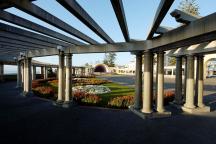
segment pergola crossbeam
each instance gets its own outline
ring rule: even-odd
[[[150,38],[151,40],[153,36],[156,31],[160,25],[162,21],[166,15],[172,4],[173,4],[174,0],[161,0],[161,1],[155,15],[154,20],[149,33],[147,37],[148,41]]]
[[[0,43],[2,43],[15,44],[21,47],[24,46],[32,48],[39,49],[50,48],[45,46],[40,46],[36,44],[29,43],[16,40],[8,38],[0,37]]]
[[[0,30],[8,32],[8,33],[12,33],[24,36],[30,38],[36,39],[42,41],[53,44],[65,46],[65,47],[70,45],[66,43],[55,39],[44,36],[40,34],[34,33],[29,31],[14,27],[15,26],[11,26],[6,24],[0,23]]]
[[[57,0],[57,2],[58,2],[65,8],[75,16],[87,26],[98,35],[105,41],[109,43],[114,43],[114,42],[103,30],[93,19],[80,5],[75,1],[77,0],[70,1],[72,0]]]
[[[29,2],[30,1],[24,0],[9,0],[9,1],[12,5],[13,3],[15,7],[27,13],[52,25],[64,31],[81,39],[91,44],[97,44],[98,42],[94,40],[78,30],[68,24],[56,17],[44,10],[34,4]]]
[[[128,30],[127,23],[124,10],[123,4],[122,0],[111,0],[112,5],[117,18],[119,24],[121,29],[126,42],[129,42],[130,40],[129,32]]]
[[[25,42],[38,45],[41,46],[52,47],[50,48],[55,47],[58,45],[49,43],[42,41],[26,37],[15,34],[8,33],[3,31],[0,31],[0,37],[7,38],[20,41],[23,42]]]
[[[43,26],[37,24],[25,19],[15,15],[7,12],[5,11],[0,10],[0,19],[20,26],[37,32],[53,37],[64,41],[69,43],[77,45],[80,45],[85,44],[81,42],[70,37],[66,36],[62,34],[47,28]]]
[[[105,44],[89,45],[77,46],[73,46],[66,48],[66,52],[77,53],[75,54],[82,53],[94,53],[115,52],[129,52],[140,51],[149,50],[155,52],[159,51],[163,51],[180,48],[181,47],[188,46],[204,42],[212,41],[216,39],[216,13],[214,13],[210,15],[197,20],[192,22],[186,26],[182,26],[163,34],[163,36],[151,40],[141,41],[133,41],[125,43]],[[29,52],[29,56],[32,57],[38,56],[55,55],[59,52],[55,49],[45,49],[43,50],[35,51],[33,50]]]

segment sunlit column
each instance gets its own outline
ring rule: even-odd
[[[143,93],[143,103],[142,112],[145,113],[151,113],[152,111],[151,101],[152,93],[152,65],[153,54],[151,52],[147,51],[148,52],[144,52],[144,76]]]
[[[200,107],[205,107],[204,103],[203,102],[203,75],[204,77],[203,72],[204,68],[202,67],[204,66],[203,59],[205,57],[201,56],[198,56],[197,59],[197,74],[198,72],[197,77],[198,75],[197,80],[197,86],[198,84],[197,88],[198,94],[198,99],[197,106]]]
[[[66,91],[65,98],[65,102],[69,102],[71,97],[72,97],[72,54],[66,54]]]
[[[32,72],[31,64],[31,60],[33,59],[29,58],[25,58],[24,61],[24,95],[28,95],[27,94],[31,93],[32,87],[32,73],[31,70]]]
[[[160,112],[164,112],[164,52],[159,52],[157,55],[157,103],[156,101],[157,111]]]
[[[186,104],[185,102],[184,107],[192,109],[193,108],[195,108],[194,101],[194,56],[190,55],[188,55],[187,58],[187,75],[186,90]]]
[[[135,99],[134,108],[138,110],[140,110],[142,107],[142,54],[141,52],[137,52],[136,55],[136,69],[135,73],[136,71],[135,80]]]
[[[64,52],[60,52],[59,57],[59,74],[58,79],[59,77],[58,82],[58,97],[57,102],[62,102],[63,100],[63,99],[65,92],[64,84],[65,80],[64,71]]]

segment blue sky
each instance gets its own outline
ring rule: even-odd
[[[144,40],[146,39],[149,30],[155,14],[157,8],[161,0],[123,0],[123,3],[125,11],[128,26],[130,37],[131,39]],[[123,42],[124,39],[119,26],[115,15],[111,5],[110,0],[76,0],[90,15],[102,28],[115,42]],[[34,3],[72,26],[89,36],[101,43],[105,42],[75,17],[54,0],[36,0]],[[104,57],[104,54],[78,54],[73,56],[73,65],[83,65],[86,63],[94,64],[98,61],[102,61]],[[46,23],[23,12],[15,8],[11,8],[6,10],[8,11],[22,17],[49,28],[57,31],[71,37],[76,38]],[[215,12],[216,8],[215,8],[213,0],[197,0],[197,3],[200,7],[200,15],[205,16],[211,13]],[[162,23],[163,26],[177,27],[179,24],[175,22],[174,18],[171,17],[169,13],[173,10],[179,6],[180,0],[175,0],[175,1]],[[116,64],[121,65],[127,64],[128,62],[132,60],[134,56],[129,53],[117,53]],[[53,63],[58,63],[58,59],[56,55],[51,57],[35,58],[34,59],[46,62]],[[5,69],[11,71],[11,67],[6,67]]]

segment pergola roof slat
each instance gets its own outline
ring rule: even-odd
[[[28,29],[33,30],[46,35],[62,40],[72,44],[79,45],[85,44],[79,41],[69,37],[57,32],[40,25],[37,24],[25,19],[15,15],[7,12],[5,11],[0,10],[0,19],[1,19],[8,22],[21,26]]]
[[[24,42],[16,40],[13,39],[0,37],[0,44],[1,42],[14,44],[22,46],[26,46],[37,49],[43,49],[48,48],[50,47],[43,46],[39,46],[39,45],[26,42]]]
[[[127,25],[125,14],[123,5],[122,0],[111,0],[112,5],[118,21],[122,32],[125,39],[125,41],[129,42],[130,40],[130,38]]]
[[[64,31],[81,39],[91,44],[97,44],[98,42],[94,40],[78,30],[68,24],[56,17],[44,10],[32,3],[26,0],[9,0],[10,3],[14,4],[15,7],[21,10],[46,22]]]
[[[22,46],[24,45],[19,45],[11,43],[0,42],[0,49],[6,51],[10,49],[16,49],[20,49],[20,53],[22,51],[32,50],[36,48],[33,47],[25,46],[26,45]],[[5,47],[8,47],[9,49],[5,49]],[[43,48],[39,48],[37,49],[41,49]]]
[[[14,27],[15,26],[11,26],[6,24],[0,23],[0,30],[5,31],[11,33],[13,33],[27,37],[35,39],[49,43],[60,45],[64,46],[68,46],[70,45],[66,43],[58,40],[47,37],[40,34],[37,34],[29,31]]]
[[[75,1],[77,0],[57,0],[57,2],[58,2],[69,11],[81,21],[93,31],[98,35],[105,41],[109,43],[114,43],[114,42],[103,30],[93,19],[80,5]]]
[[[23,42],[25,42],[35,44],[41,46],[51,47],[52,48],[58,46],[55,44],[53,44],[38,40],[22,36],[15,34],[8,33],[4,31],[1,31],[0,29],[0,37],[1,37],[17,40]]]
[[[160,25],[162,21],[166,15],[168,11],[172,4],[173,4],[174,0],[161,0],[161,1],[155,15],[154,20],[149,33],[147,37],[148,41],[150,38],[151,40],[153,36],[156,31]]]

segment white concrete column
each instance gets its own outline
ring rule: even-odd
[[[47,79],[48,77],[47,66],[44,66],[43,69],[44,79]]]
[[[75,76],[75,68],[73,66],[72,71],[73,76]]]
[[[22,82],[22,86],[24,90],[24,77],[25,73],[24,68],[24,60],[22,60],[21,64],[21,68]]]
[[[183,101],[187,100],[186,99],[186,94],[187,80],[187,64],[188,66],[187,61],[187,57],[185,57],[185,63],[184,76],[184,90]]]
[[[0,81],[3,82],[4,80],[4,64],[2,63],[0,63]]]
[[[32,80],[36,80],[36,66],[32,66]]]
[[[27,95],[32,92],[32,74],[31,69],[32,71],[31,66],[31,58],[25,58],[24,61],[24,95]]]
[[[70,101],[70,99],[72,96],[72,54],[66,54],[66,88],[65,101],[66,103]]]
[[[45,77],[44,76],[44,66],[41,66],[41,76]]]
[[[198,75],[197,80],[197,89],[198,93],[197,91],[198,97],[197,95],[198,99],[197,106],[200,107],[205,107],[204,103],[203,102],[203,81],[204,77],[203,77],[204,75],[203,70],[204,72],[204,67],[203,67],[204,65],[203,60],[203,56],[198,56],[197,59],[197,74],[198,72],[197,77]]]
[[[174,103],[178,105],[181,105],[182,103],[183,98],[182,97],[182,57],[178,56],[180,57],[176,57],[176,70],[175,85],[175,96]]]
[[[19,88],[22,87],[22,81],[21,68],[21,61],[19,61],[21,60],[17,61],[17,86],[15,87]]]
[[[56,79],[58,79],[59,73],[59,68],[57,66],[56,73]]]
[[[156,102],[157,111],[159,112],[163,112],[165,111],[164,106],[164,52],[159,52],[157,55],[157,102],[156,100],[157,104]]]
[[[62,102],[63,100],[64,95],[65,97],[65,86],[64,81],[65,83],[64,67],[65,63],[64,65],[64,52],[60,52],[59,57],[59,69],[58,84],[58,97],[57,102]]]
[[[152,62],[153,56],[151,52],[147,51],[148,52],[144,52],[144,76],[143,93],[143,103],[142,112],[145,113],[150,113],[152,112],[152,108],[151,103],[152,103],[151,99],[152,95],[152,86],[151,88],[152,84]]]
[[[194,101],[194,56],[190,55],[188,55],[187,58],[187,75],[186,90],[186,103],[184,105],[185,108],[189,108],[190,109],[195,108]]]
[[[140,110],[142,107],[142,52],[138,52],[134,55],[136,55],[136,69],[135,73],[136,71],[135,80],[135,99],[134,108],[138,110]]]

